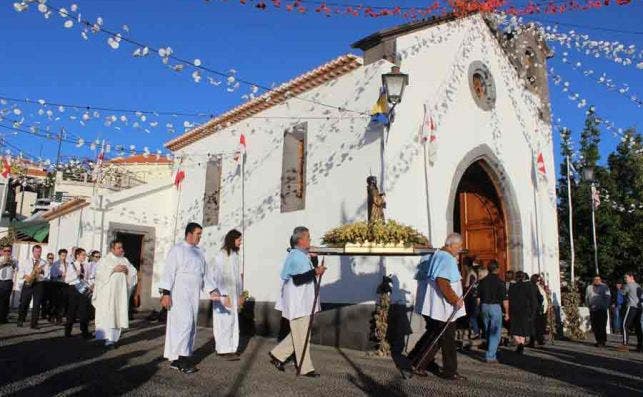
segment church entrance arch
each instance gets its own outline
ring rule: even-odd
[[[477,160],[469,165],[462,175],[458,183],[453,206],[453,230],[461,234],[464,241],[464,245],[470,252],[466,255],[478,263],[486,265],[490,260],[496,259],[500,266],[500,274],[503,278],[506,270],[511,268],[509,252],[507,220],[505,206],[490,173],[493,172],[484,160]]]

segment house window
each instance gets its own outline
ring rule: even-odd
[[[306,178],[306,167],[307,123],[301,123],[291,129],[285,131],[282,159],[281,194],[281,212],[287,212],[305,209]]]
[[[205,191],[204,189],[203,227],[217,225],[219,222],[220,196],[222,170],[221,159],[217,159],[208,161],[206,170]]]

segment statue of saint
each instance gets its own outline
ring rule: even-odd
[[[384,193],[379,193],[379,190],[377,186],[377,180],[375,176],[370,176],[367,178],[368,214],[368,222],[371,223],[380,221],[384,223],[384,208],[386,208],[385,195]]]

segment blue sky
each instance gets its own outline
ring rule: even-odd
[[[327,18],[311,12],[301,15],[273,9],[262,11],[235,1],[167,0],[91,0],[77,3],[82,16],[92,20],[99,16],[103,18],[106,26],[118,30],[124,24],[129,26],[132,38],[157,47],[172,46],[175,55],[188,59],[200,59],[206,67],[226,72],[234,67],[238,77],[268,86],[285,81],[339,55],[349,52],[360,53],[350,48],[350,43],[377,30],[406,22],[399,17],[371,18],[338,16]],[[156,55],[145,58],[132,58],[134,47],[124,43],[116,50],[109,48],[104,35],[90,35],[89,41],[82,40],[78,28],[65,29],[61,17],[53,16],[46,21],[36,9],[21,13],[15,13],[10,0],[0,7],[0,96],[110,107],[173,111],[219,113],[242,101],[241,95],[249,90],[243,86],[235,93],[227,93],[225,82],[216,88],[204,80],[198,85],[190,77],[191,71],[178,73],[167,70]],[[67,108],[59,121],[37,115],[38,105],[20,105],[22,114],[13,118],[27,117],[22,129],[38,120],[56,133],[63,125],[71,137],[82,136],[87,142],[97,139],[108,139],[112,144],[135,145],[140,152],[145,145],[154,153],[166,141],[182,132],[184,120],[204,121],[194,117],[149,116],[147,121],[156,120],[161,124],[148,133],[131,127],[134,115],[128,115],[128,126],[120,130],[104,127],[102,118],[119,112],[101,112],[99,120],[90,120],[85,127],[67,117],[76,113]],[[560,30],[572,29],[587,34],[594,40],[618,40],[643,50],[643,36],[639,21],[643,19],[643,5],[639,2],[626,6],[611,6],[584,12],[570,12],[559,16],[539,15],[529,19],[587,26],[591,28],[560,26]],[[618,128],[641,127],[642,109],[616,92],[608,90],[562,62],[561,50],[550,63],[588,103],[596,105],[599,114],[611,120]],[[582,69],[592,69],[599,75],[604,72],[617,82],[629,84],[631,92],[643,95],[643,71],[634,65],[622,66],[605,59],[594,59],[569,49],[568,62],[582,62]],[[550,84],[552,106],[557,118],[577,134],[582,127],[586,108],[580,109],[556,86]],[[54,160],[56,155],[56,142],[20,133],[12,136],[7,129],[0,129],[6,141],[28,154]],[[65,155],[92,156],[92,151],[65,143],[62,148]],[[604,155],[613,149],[618,140],[605,130],[601,150]],[[426,4],[418,1],[387,2],[372,0],[369,4],[415,6]],[[177,132],[171,135],[163,126],[168,122],[174,123]],[[69,8],[70,4],[50,0],[49,5]],[[639,34],[615,32],[610,30],[632,31]]]

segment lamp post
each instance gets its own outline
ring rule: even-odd
[[[400,72],[399,66],[393,66],[390,73],[382,74],[382,83],[386,96],[387,101],[391,106],[387,113],[386,132],[386,137],[384,137],[384,131],[382,132],[381,151],[381,161],[382,167],[380,179],[381,185],[381,190],[382,194],[385,190],[385,143],[388,139],[390,128],[393,121],[395,107],[401,102],[405,88],[408,84],[408,75]]]
[[[595,274],[598,275],[599,273],[598,261],[597,244],[596,228],[595,215],[595,202],[594,204],[595,187],[594,170],[592,166],[588,166],[583,169],[582,177],[584,181],[590,183],[590,194],[591,216],[592,222],[593,242],[594,254]]]

